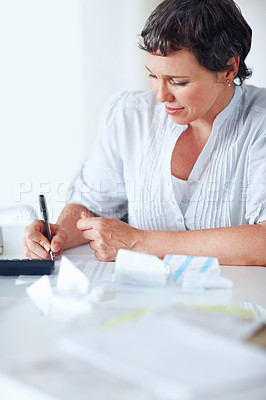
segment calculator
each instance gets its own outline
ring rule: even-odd
[[[2,231],[2,230],[0,226],[0,255],[3,254],[4,248],[3,238]]]
[[[35,259],[8,259],[0,258],[0,275],[10,276],[23,275],[49,275],[53,273],[55,265],[55,261],[51,259],[41,259],[43,260]]]

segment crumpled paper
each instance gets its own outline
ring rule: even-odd
[[[89,293],[89,279],[65,256],[63,256],[60,263],[60,267],[57,280],[57,284],[55,290],[52,289],[48,276],[44,275],[33,284],[27,288],[27,294],[43,315],[55,320],[66,321],[76,318],[91,311],[93,304],[100,300],[105,290],[101,287],[95,287]]]

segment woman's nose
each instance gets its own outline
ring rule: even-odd
[[[159,83],[155,90],[156,97],[158,101],[162,103],[166,102],[170,102],[173,101],[174,97],[174,96],[171,92],[167,86],[167,84],[163,82],[162,82],[160,83]]]

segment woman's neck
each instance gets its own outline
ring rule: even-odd
[[[232,87],[226,87],[226,90],[221,92],[221,94],[219,97],[222,101],[217,100],[217,105],[206,115],[202,118],[197,119],[197,120],[190,123],[187,130],[195,136],[195,140],[202,140],[206,142],[211,133],[214,121],[219,114],[228,106],[234,96],[235,91],[235,87],[233,84]]]

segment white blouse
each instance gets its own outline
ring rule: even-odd
[[[73,184],[69,203],[81,203],[95,214],[106,217],[123,218],[127,213],[129,224],[141,229],[168,230],[190,230],[259,223],[266,220],[266,89],[261,89],[251,86],[236,87],[234,96],[230,103],[215,119],[210,137],[197,160],[190,174],[187,182],[186,207],[182,208],[175,197],[171,172],[171,157],[176,141],[188,125],[176,125],[166,113],[163,105],[158,103],[153,92],[120,92],[112,96],[107,106],[98,138],[92,154],[82,167]]]
[[[185,215],[186,210],[188,205],[189,198],[188,196],[188,192],[189,188],[188,181],[178,178],[173,175],[172,176],[172,181],[175,198],[178,204],[183,215]]]

